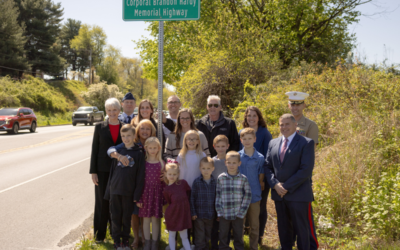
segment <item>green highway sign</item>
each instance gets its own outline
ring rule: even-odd
[[[179,21],[192,20],[198,20],[200,17],[200,0],[123,0],[123,21],[164,21],[175,20]]]

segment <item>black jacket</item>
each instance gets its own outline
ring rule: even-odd
[[[209,119],[209,115],[205,115],[204,117],[197,121],[196,127],[202,132],[203,132],[208,142],[208,147],[212,158],[218,154],[213,147],[213,142],[214,138],[218,135],[226,135],[229,140],[230,145],[228,151],[239,151],[240,140],[238,134],[235,122],[231,119],[225,117],[221,111],[218,121],[214,122],[214,126],[211,126]]]
[[[107,151],[111,146],[115,146],[123,142],[119,131],[117,142],[116,140],[115,145],[108,125],[109,124],[107,119],[106,121],[96,124],[93,138],[92,147],[91,159],[90,166],[90,174],[101,172],[109,172],[111,167],[112,159],[107,155]],[[120,122],[120,129],[125,123]]]
[[[163,125],[171,131],[174,131],[175,129],[175,125],[174,121],[168,118],[167,117],[167,122],[163,124]],[[163,137],[162,149],[163,155],[165,151],[166,140],[163,128],[162,131],[162,139]],[[156,129],[156,135],[158,139],[158,132],[159,134],[157,122],[152,118],[149,120],[152,122]]]
[[[115,195],[132,196],[134,201],[139,201],[141,197],[145,181],[145,159],[144,152],[142,148],[135,144],[133,147],[128,149],[124,147],[118,151],[119,154],[124,155],[128,155],[133,158],[134,162],[133,166],[123,166],[117,159],[113,159],[106,192],[104,199],[109,200],[111,195]]]

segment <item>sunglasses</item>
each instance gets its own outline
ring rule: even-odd
[[[218,108],[219,106],[219,104],[208,104],[208,107],[211,108],[213,107]]]
[[[172,102],[168,102],[168,104],[171,104],[175,105],[181,103],[177,101],[170,101]]]

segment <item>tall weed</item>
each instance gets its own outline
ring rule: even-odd
[[[317,123],[320,131],[319,142],[316,153],[316,161],[313,178],[313,186],[315,197],[314,210],[319,235],[324,247],[335,249],[347,245],[354,240],[362,241],[372,237],[382,237],[392,240],[399,240],[400,212],[398,207],[400,192],[397,175],[400,164],[400,77],[382,70],[374,70],[355,65],[351,67],[339,66],[335,69],[301,65],[286,72],[291,77],[275,77],[266,84],[257,86],[244,85],[245,99],[234,111],[235,117],[242,120],[244,109],[249,105],[256,105],[261,109],[268,124],[268,128],[275,138],[279,135],[278,118],[284,113],[288,113],[286,91],[305,91],[311,96],[306,100],[307,108],[304,114]]]

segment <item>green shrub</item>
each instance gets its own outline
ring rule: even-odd
[[[0,99],[0,103],[2,107],[23,106],[32,108],[37,111],[47,110],[53,112],[65,112],[69,110],[69,106],[65,97],[53,87],[49,85],[41,79],[28,76],[26,78],[20,81],[15,81],[7,77],[0,78]]]
[[[400,236],[400,210],[398,174],[400,163],[400,76],[381,70],[374,70],[355,65],[351,67],[323,68],[310,64],[291,68],[281,76],[274,77],[265,84],[254,86],[247,83],[244,87],[244,101],[233,111],[239,122],[243,119],[244,109],[249,105],[254,105],[260,108],[274,137],[279,136],[278,118],[284,113],[288,113],[286,91],[306,91],[310,96],[306,102],[305,115],[319,125],[319,144],[317,148],[313,180],[313,186],[315,198],[314,213],[320,240],[324,247],[335,249],[346,246],[350,246],[352,241],[359,241],[363,243],[375,237],[398,240]],[[355,246],[347,249],[359,249]]]
[[[357,212],[356,215],[359,220],[358,225],[366,233],[382,237],[386,239],[393,240],[399,239],[400,233],[400,173],[397,171],[388,172],[382,172],[380,176],[380,180],[377,182],[373,179],[364,180],[364,191],[359,193],[355,198],[357,201],[353,209]]]
[[[86,102],[93,106],[97,106],[100,110],[105,110],[105,105],[104,107],[105,101],[109,98],[114,97],[120,100],[122,99],[124,95],[119,89],[117,85],[113,84],[109,85],[105,82],[99,82],[101,83],[90,85],[90,86],[86,92],[82,92],[82,94],[81,95]]]

